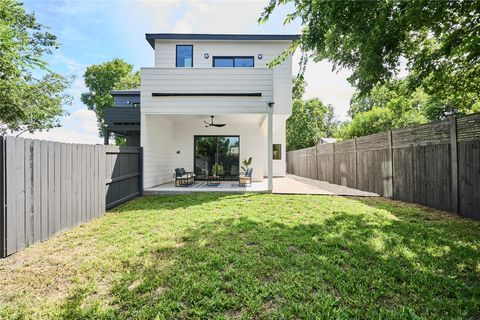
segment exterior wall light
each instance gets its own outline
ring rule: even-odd
[[[258,59],[262,59],[263,57],[263,55],[262,54],[258,54]]]
[[[207,53],[205,53],[204,56],[205,59],[208,59],[209,58],[209,54]]]

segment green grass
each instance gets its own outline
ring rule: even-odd
[[[0,318],[139,319],[300,319],[373,319],[467,319],[480,317],[480,223],[422,207],[378,198],[351,198],[314,196],[197,194],[139,198],[114,209],[104,216],[43,243],[35,245],[7,259],[0,261]]]

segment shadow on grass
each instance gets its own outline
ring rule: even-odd
[[[371,199],[349,199],[352,203],[364,205],[369,214],[358,214],[340,211],[317,223],[286,224],[248,217],[232,218],[219,216],[215,221],[200,223],[186,230],[173,246],[160,246],[137,253],[145,259],[123,261],[123,272],[109,292],[110,304],[106,307],[97,302],[90,303],[88,289],[75,291],[61,308],[60,318],[103,318],[107,319],[136,318],[152,319],[231,318],[287,319],[292,318],[393,318],[397,319],[436,318],[468,318],[480,315],[480,263],[478,241],[480,234],[479,225],[463,229],[464,220],[437,219],[408,205]],[[157,208],[190,208],[212,202],[246,196],[210,195],[149,197],[118,207],[119,212]]]
[[[258,194],[252,193],[241,194],[237,193],[217,192],[197,192],[199,193],[162,195],[149,195],[138,197],[112,209],[110,211],[118,212],[120,213],[135,210],[157,210],[161,209],[172,210],[181,208],[183,209],[187,209],[191,207],[198,207],[210,203],[217,203],[223,199],[244,199],[258,196]]]

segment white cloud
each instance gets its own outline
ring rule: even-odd
[[[173,32],[190,33],[234,33],[247,32],[253,30],[257,25],[257,21],[265,5],[265,1],[210,1],[208,2],[193,1],[187,2],[186,11],[173,28]]]
[[[20,136],[31,138],[44,140],[74,143],[99,144],[103,143],[103,139],[98,136],[95,112],[84,108],[76,111],[62,119],[62,127],[50,129],[49,131],[36,132],[32,134],[28,133],[24,133]]]
[[[71,143],[94,144],[103,144],[103,139],[97,136],[87,134],[73,130],[63,127],[55,128],[48,131],[38,132],[32,133],[34,134],[27,133],[20,135],[23,137],[43,140],[63,142]]]
[[[70,58],[66,56],[63,53],[59,52],[54,55],[54,57],[52,63],[56,63],[61,64],[67,67],[70,72],[74,72],[75,73],[80,72],[84,70],[86,66],[85,65],[78,62],[74,59]]]
[[[96,116],[94,112],[90,110],[86,109],[81,109],[72,113],[65,121],[66,123],[70,122],[71,123],[75,123],[82,129],[84,133],[92,135],[97,135],[98,131],[97,127]]]

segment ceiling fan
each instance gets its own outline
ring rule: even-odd
[[[211,118],[211,122],[209,123],[205,121],[203,122],[207,125],[205,127],[215,126],[216,127],[222,127],[226,125],[227,124],[217,124],[213,122],[214,120],[214,116],[210,116]]]

